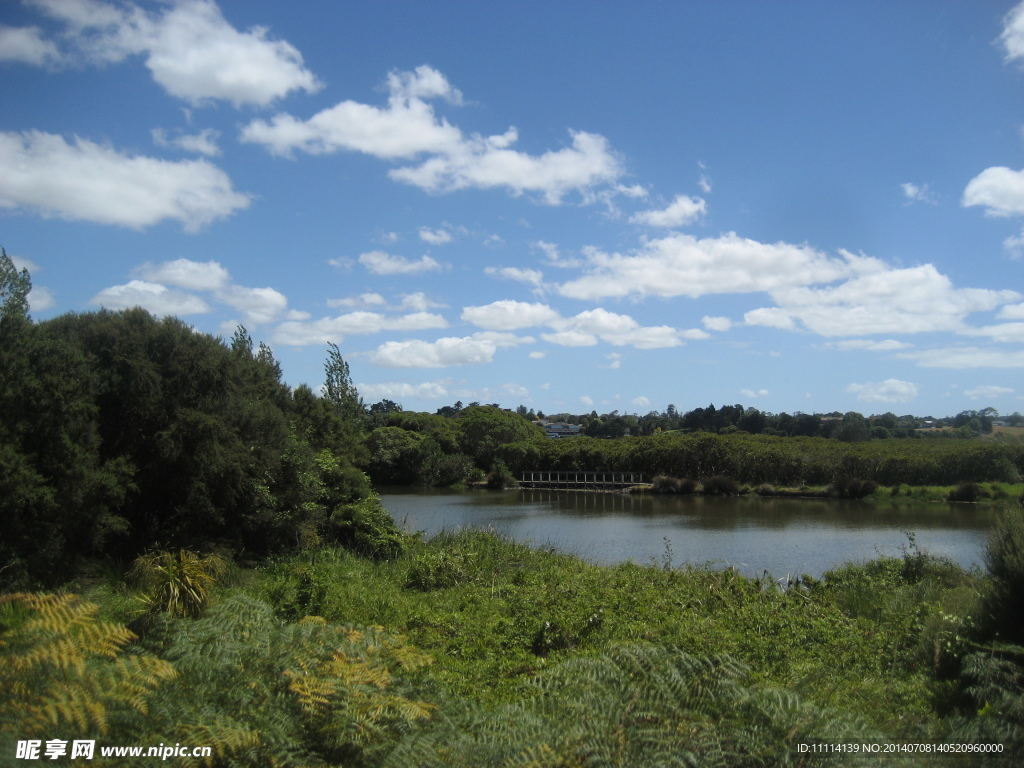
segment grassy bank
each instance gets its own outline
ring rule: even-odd
[[[586,707],[600,708],[601,677],[626,664],[648,692],[663,684],[662,674],[702,675],[705,700],[684,715],[700,738],[731,745],[724,761],[702,760],[701,765],[831,764],[821,759],[799,764],[794,745],[799,739],[851,736],[933,743],[964,726],[954,707],[961,695],[960,660],[969,649],[987,579],[918,551],[910,539],[902,556],[840,567],[821,579],[746,578],[734,572],[672,567],[669,549],[662,564],[599,566],[547,549],[529,548],[484,531],[465,531],[410,542],[403,555],[389,560],[370,559],[339,548],[320,548],[266,562],[255,568],[229,567],[214,588],[202,619],[140,619],[140,600],[115,571],[75,587],[101,606],[101,617],[128,624],[143,636],[133,649],[168,660],[179,668],[179,679],[162,685],[161,704],[114,727],[136,738],[204,740],[230,754],[244,747],[239,721],[220,733],[203,730],[212,716],[238,717],[233,707],[253,708],[252,727],[269,729],[287,714],[273,697],[308,692],[294,683],[276,694],[250,701],[248,690],[269,684],[259,674],[324,674],[323,661],[291,659],[293,653],[323,654],[316,632],[338,625],[352,647],[341,657],[357,668],[332,669],[379,706],[387,725],[359,749],[346,748],[344,761],[311,764],[398,765],[412,754],[431,755],[415,765],[499,764],[447,753],[439,744],[463,740],[464,755],[495,757],[477,738],[502,718],[524,718],[535,729],[510,727],[501,737],[526,755],[540,737],[556,751],[571,748],[557,740],[569,725],[558,719],[582,705],[571,692],[591,675],[599,675],[585,694]],[[750,717],[763,718],[768,729],[761,759],[746,755]],[[310,710],[296,704],[294,734],[280,739],[308,739]],[[343,691],[322,681],[324,707]],[[587,765],[591,762],[523,761],[508,765]],[[679,718],[677,701],[659,717]],[[619,684],[608,684],[607,697],[619,696]],[[543,709],[548,700],[560,701],[556,713]],[[552,679],[560,687],[537,698]],[[256,765],[241,757],[222,764]],[[279,672],[264,668],[280,656]]]

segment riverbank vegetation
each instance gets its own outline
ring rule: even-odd
[[[210,765],[480,766],[633,765],[878,765],[877,755],[806,755],[797,750],[800,743],[999,744],[1004,758],[1024,758],[1020,600],[1024,577],[1024,520],[1019,513],[1007,514],[988,547],[988,572],[969,572],[917,549],[911,536],[901,556],[835,568],[819,580],[793,575],[750,578],[729,570],[674,565],[669,541],[661,563],[598,566],[546,549],[516,544],[484,530],[443,534],[429,541],[408,538],[401,556],[377,559],[344,548],[321,546],[275,557],[253,568],[223,567],[201,611],[153,611],[152,599],[116,568],[69,585],[82,597],[16,593],[0,596],[0,640],[6,698],[0,706],[0,750],[13,754],[15,740],[50,734],[99,739],[99,743],[180,744],[211,747]],[[898,765],[984,765],[986,755],[962,755],[947,761],[935,754],[898,757]]]
[[[96,739],[102,745],[209,747],[207,766],[521,766],[878,764],[875,755],[799,752],[798,745],[818,742],[999,743],[1005,755],[1024,756],[1024,657],[1020,597],[1024,592],[1024,522],[1011,494],[989,548],[985,572],[968,572],[918,550],[911,536],[903,556],[839,567],[822,578],[764,573],[759,577],[674,563],[669,540],[660,563],[601,566],[478,531],[443,534],[427,542],[400,530],[379,503],[367,476],[431,485],[482,479],[501,487],[521,468],[629,470],[686,479],[729,494],[741,484],[865,483],[957,483],[972,496],[1021,481],[1021,445],[1008,441],[843,440],[702,432],[552,441],[522,415],[478,404],[447,414],[413,414],[387,403],[364,408],[337,347],[327,350],[324,394],[284,384],[272,352],[240,327],[228,343],[139,310],[74,314],[35,324],[27,317],[28,278],[3,255],[0,266],[0,752],[7,761],[38,739],[41,756],[67,765],[71,740]],[[898,764],[943,764],[932,754]],[[146,764],[148,759],[121,756],[118,765]]]

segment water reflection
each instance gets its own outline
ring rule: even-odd
[[[935,554],[951,558],[965,566],[979,565],[985,538],[995,519],[991,509],[972,505],[881,507],[858,501],[631,495],[618,493],[587,493],[534,489],[495,492],[428,489],[381,488],[381,500],[397,521],[411,530],[422,530],[429,536],[446,529],[473,527],[492,528],[518,541],[557,548],[595,562],[608,563],[627,561],[661,564],[671,555],[673,565],[713,563],[759,574],[765,569],[776,575],[807,573],[817,576],[841,563],[870,559],[880,554],[898,556],[909,541],[906,531],[912,532],[919,546]]]

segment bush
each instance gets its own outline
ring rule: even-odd
[[[983,490],[979,484],[974,482],[965,482],[958,485],[950,491],[947,497],[948,501],[955,502],[975,502],[983,496]]]
[[[994,638],[1007,643],[1024,644],[1024,623],[1020,620],[1024,613],[1024,512],[1008,510],[1001,518],[990,535],[983,557],[990,576],[990,588],[983,601],[983,618],[986,639]]]
[[[740,486],[736,481],[729,477],[720,475],[716,475],[702,480],[701,484],[705,495],[738,495],[740,492]]]
[[[835,497],[847,499],[861,499],[875,492],[878,487],[878,483],[872,480],[862,480],[852,477],[842,476],[829,485],[827,489],[828,495]]]

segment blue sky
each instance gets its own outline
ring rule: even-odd
[[[239,323],[273,348],[289,384],[321,384],[327,343],[337,343],[366,402],[389,398],[414,411],[478,400],[547,411],[640,413],[738,403],[769,411],[953,414],[968,409],[1022,410],[1024,382],[1024,3],[938,0],[898,2],[512,2],[494,3],[28,0],[0,3],[0,245],[33,275],[32,317],[139,305],[228,338]]]

